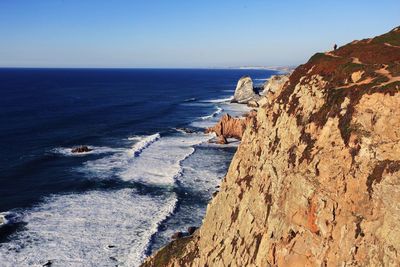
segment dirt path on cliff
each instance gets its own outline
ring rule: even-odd
[[[341,57],[334,54],[331,52],[325,52],[324,54],[328,56],[335,57],[335,58],[339,58]]]
[[[399,48],[400,48],[400,46],[393,45],[389,43],[385,43],[383,44],[390,47]]]
[[[364,64],[358,59],[360,58],[354,57],[352,57],[352,63],[359,64]]]
[[[382,87],[394,82],[399,82],[400,80],[400,76],[397,76],[393,77],[391,72],[387,70],[388,65],[384,65],[384,67],[380,69],[375,71],[377,73],[384,76],[388,79],[388,81],[380,84],[374,87]]]

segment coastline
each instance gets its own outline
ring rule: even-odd
[[[101,88],[97,82],[95,86],[101,93],[96,96],[107,96],[105,101],[95,101],[94,111],[107,110],[108,114],[103,114],[94,138],[86,132],[88,126],[98,122],[98,116],[82,116],[69,127],[60,129],[63,133],[70,129],[83,137],[67,136],[63,142],[53,141],[44,147],[37,141],[39,151],[31,155],[38,155],[33,168],[41,177],[35,177],[33,186],[61,184],[61,189],[55,187],[28,204],[9,208],[2,208],[2,214],[8,214],[0,229],[1,238],[0,257],[5,266],[57,264],[68,266],[79,264],[124,264],[136,266],[152,251],[169,242],[173,232],[184,230],[189,226],[199,226],[208,203],[224,175],[238,144],[236,140],[224,146],[207,142],[213,135],[204,135],[204,129],[216,123],[225,112],[240,115],[247,110],[246,106],[230,103],[236,80],[244,72],[231,70],[215,71],[183,71],[195,79],[204,79],[200,84],[186,80],[187,85],[176,86],[175,81],[169,85],[175,94],[166,103],[171,106],[160,106],[165,102],[155,102],[151,93],[145,107],[157,107],[155,115],[139,116],[144,125],[143,129],[137,129],[138,119],[134,117],[142,104],[136,108],[138,91],[134,91],[115,103],[109,101],[108,93],[112,93],[107,84]],[[126,95],[125,83],[119,88],[114,79],[115,75],[136,81],[138,76],[143,77],[143,71],[113,71],[108,74],[115,90]],[[68,88],[63,92],[72,99],[71,105],[82,109],[91,106],[79,104],[89,90],[82,90]],[[157,71],[148,71],[142,79],[148,83],[146,76],[158,75],[170,79],[171,71]],[[52,70],[50,74],[43,70],[34,70],[51,80],[55,71],[62,77],[64,70]],[[275,72],[254,71],[258,79]],[[86,73],[96,74],[95,70],[72,71],[74,75]],[[80,146],[87,147],[86,151],[74,153],[73,149]],[[2,203],[11,203],[19,195],[15,194]],[[162,118],[163,113],[172,111],[177,115]],[[104,132],[104,121],[112,121]],[[100,71],[101,80],[108,72]],[[84,240],[74,239],[73,236],[83,236]],[[164,91],[165,85],[160,84],[160,90]],[[18,180],[8,179],[9,184]],[[125,113],[130,108],[130,117]],[[175,76],[180,81],[177,75],[183,73],[178,71]],[[159,83],[149,83],[154,87]],[[57,125],[66,125],[64,121]],[[96,243],[95,249],[89,249]],[[218,75],[218,82],[214,81]]]
[[[218,189],[220,182],[228,168],[230,161],[226,161],[226,157],[231,158],[241,142],[235,139],[230,139],[228,144],[221,145],[214,142],[215,135],[211,133],[202,133],[209,127],[214,125],[219,121],[223,114],[232,114],[236,117],[241,117],[251,109],[245,105],[231,103],[232,97],[228,98],[205,100],[204,103],[214,103],[216,110],[209,115],[201,117],[197,120],[191,123],[189,127],[194,127],[192,132],[184,132],[184,139],[189,138],[194,135],[204,135],[205,139],[201,142],[193,146],[193,152],[181,161],[180,165],[183,167],[181,173],[175,176],[175,180],[178,184],[180,188],[176,193],[178,199],[172,212],[163,220],[158,225],[158,230],[153,235],[146,249],[145,256],[147,257],[170,242],[173,235],[178,232],[185,231],[190,227],[198,227],[205,216],[205,209],[212,196]],[[181,180],[181,175],[188,171],[189,175],[195,181],[189,181]],[[196,166],[195,169],[186,169],[185,164]],[[201,166],[205,163],[209,171]],[[198,188],[198,192],[192,192],[193,188]],[[218,177],[210,178],[218,172]],[[211,171],[215,168],[219,170],[215,172]],[[190,208],[190,212],[184,210]],[[196,204],[193,203],[195,198]],[[212,162],[209,161],[212,157]],[[177,131],[184,131],[179,129]]]

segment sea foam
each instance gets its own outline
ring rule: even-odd
[[[173,192],[166,192],[161,195],[141,195],[130,188],[116,191],[94,191],[81,194],[60,195],[46,198],[43,204],[26,211],[21,216],[26,224],[24,230],[16,233],[10,237],[11,241],[4,243],[0,246],[0,258],[1,266],[7,267],[16,266],[41,266],[51,261],[53,266],[139,266],[144,258],[147,247],[152,235],[157,231],[159,223],[167,217],[174,209],[177,198]]]
[[[216,105],[216,110],[211,114],[206,116],[200,117],[203,121],[204,120],[210,119],[221,113],[224,110],[221,107],[217,106]]]
[[[166,136],[161,138],[156,142],[147,147],[140,155],[140,156],[129,162],[118,174],[119,177],[125,181],[132,181],[150,184],[174,185],[176,177],[180,175],[181,171],[181,162],[189,156],[195,151],[194,146],[206,141],[210,139],[210,137],[203,134],[197,134],[195,133],[190,135],[180,134],[172,136]]]
[[[218,99],[214,99],[206,100],[201,101],[201,102],[210,103],[219,103],[230,102],[233,98],[233,96],[230,96],[230,97]]]
[[[91,149],[91,151],[85,152],[76,153],[72,153],[72,151],[73,147],[59,147],[51,150],[52,153],[59,154],[65,156],[72,156],[79,157],[89,155],[95,155],[99,154],[112,153],[117,152],[122,150],[120,149],[108,147],[102,147],[92,146],[88,146],[89,149]]]

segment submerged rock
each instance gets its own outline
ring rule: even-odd
[[[191,133],[195,133],[195,130],[190,128],[184,127],[180,128],[177,128],[178,131],[182,131],[182,132],[190,134]]]
[[[78,146],[80,147],[76,147],[72,149],[71,150],[72,153],[83,153],[92,151],[94,149],[92,149],[87,146]]]

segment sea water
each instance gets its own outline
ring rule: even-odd
[[[188,226],[199,226],[205,214],[206,206],[226,172],[238,142],[228,145],[209,144],[212,134],[204,134],[204,128],[212,126],[225,112],[237,117],[248,109],[243,105],[229,103],[238,79],[244,75],[249,75],[261,83],[275,72],[266,70],[151,69],[0,69],[0,212],[0,266],[40,266],[51,262],[53,266],[138,266],[147,255],[169,242],[172,234],[177,231],[185,231]],[[71,152],[71,148],[86,144],[92,151],[76,154]],[[182,128],[191,128],[191,133],[185,132]]]

